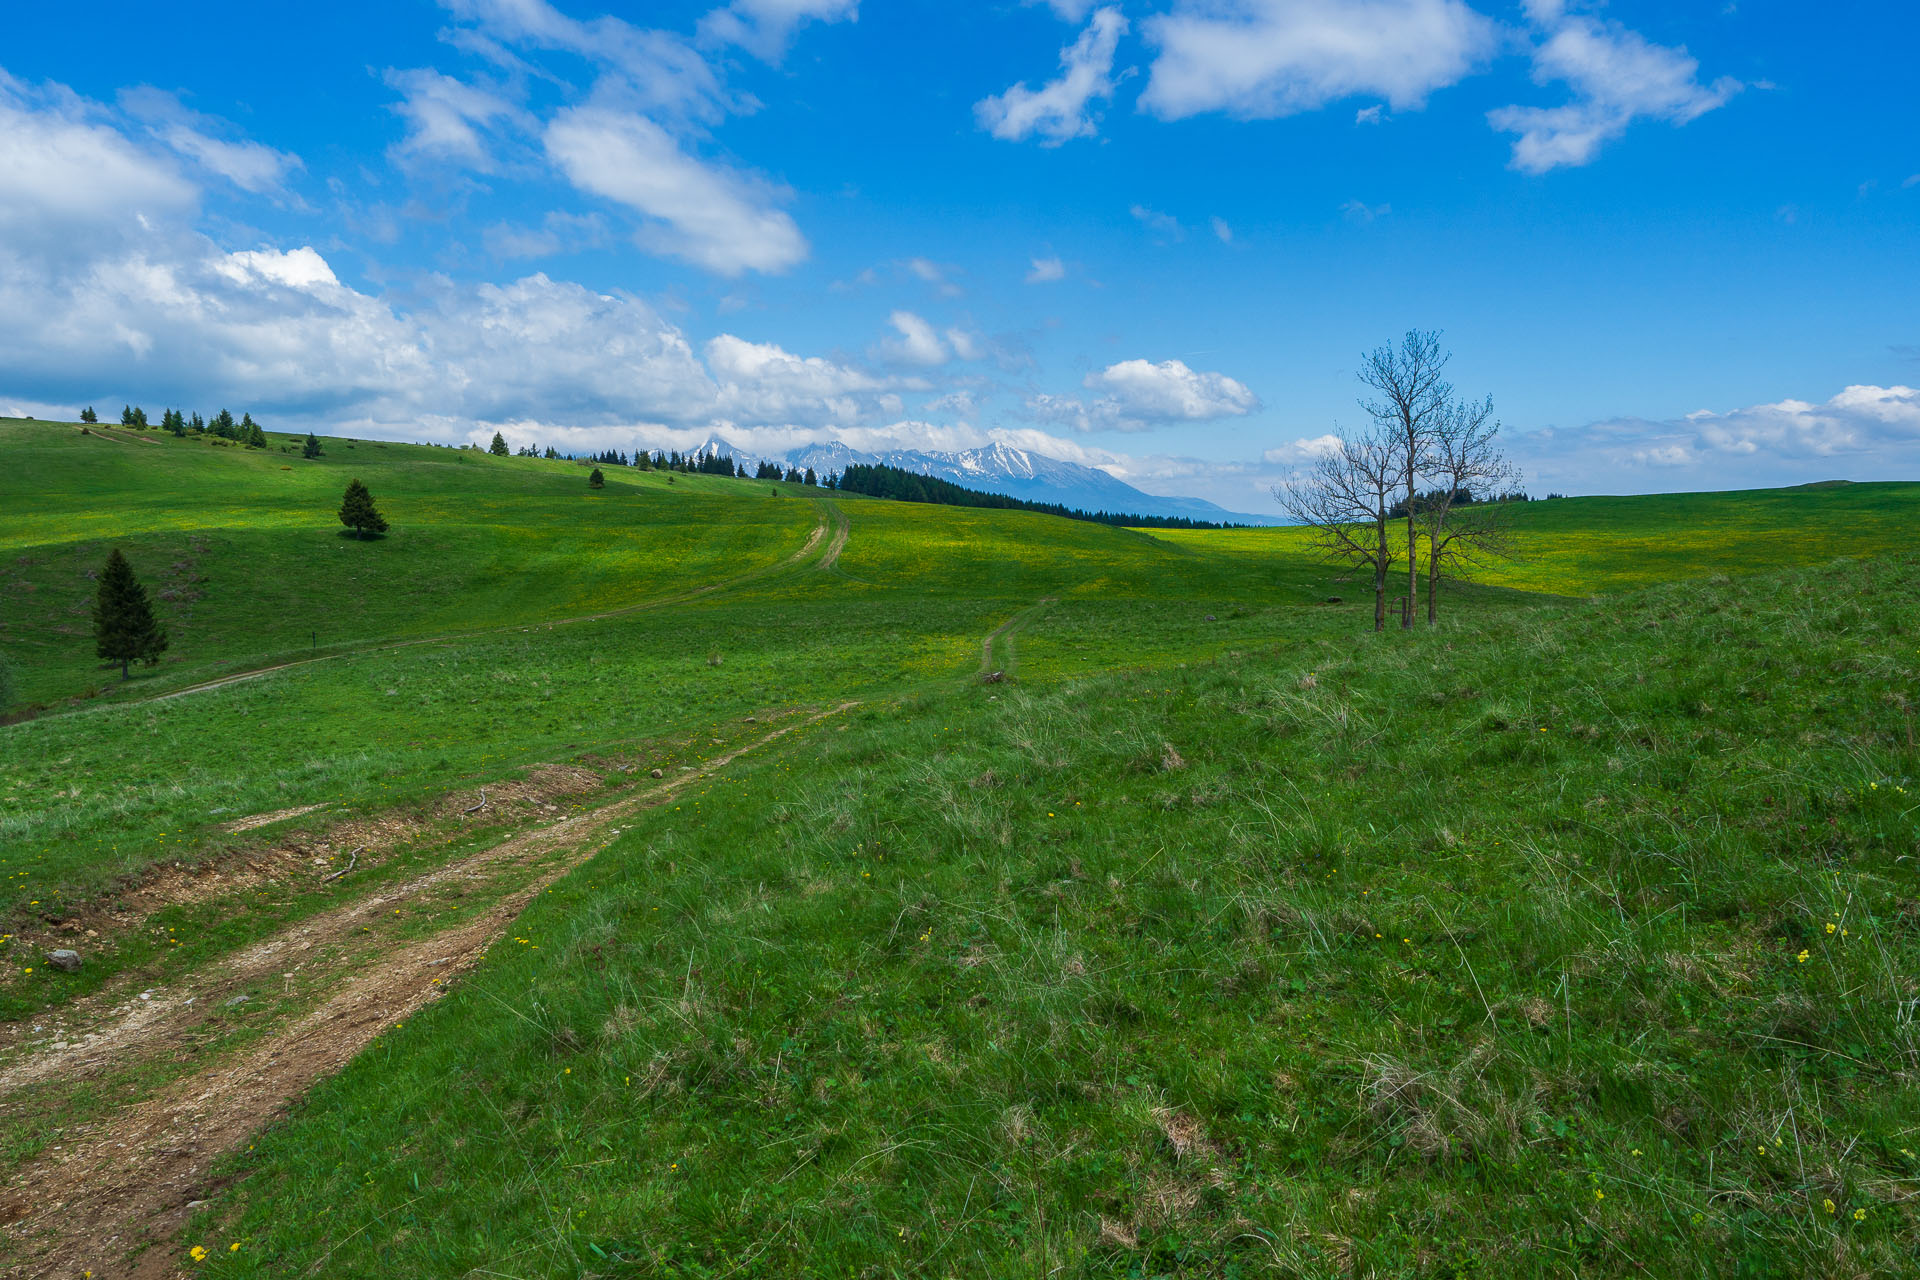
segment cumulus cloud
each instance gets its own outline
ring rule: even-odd
[[[1728,76],[1703,86],[1698,79],[1699,65],[1684,49],[1657,45],[1617,23],[1566,13],[1560,4],[1529,5],[1529,16],[1545,30],[1545,39],[1532,51],[1534,80],[1542,84],[1565,82],[1574,95],[1571,102],[1555,107],[1507,106],[1489,113],[1488,120],[1498,130],[1519,135],[1513,144],[1512,167],[1531,174],[1590,163],[1604,143],[1621,136],[1636,119],[1655,119],[1681,126],[1725,104],[1743,86]]]
[[[1116,6],[1095,10],[1090,23],[1074,43],[1060,51],[1061,75],[1038,89],[1029,89],[1024,81],[975,104],[976,122],[997,138],[1014,142],[1037,135],[1045,146],[1057,146],[1072,139],[1096,133],[1097,125],[1089,110],[1090,102],[1111,98],[1114,91],[1112,67],[1119,38],[1126,32],[1129,24]]]
[[[1871,480],[1914,473],[1920,466],[1920,390],[1907,386],[1854,385],[1820,402],[1789,399],[1723,411],[1700,411],[1675,420],[1611,419],[1572,429],[1548,429],[1515,437],[1514,451],[1541,487],[1579,492],[1714,489],[1799,483],[1825,479]]]
[[[1210,219],[1210,226],[1216,238],[1223,244],[1232,244],[1235,235],[1230,225],[1222,217],[1215,216]]]
[[[1063,424],[1082,432],[1097,430],[1140,431],[1167,424],[1213,420],[1250,414],[1261,406],[1256,396],[1245,385],[1222,373],[1195,371],[1178,359],[1156,363],[1134,358],[1086,375],[1082,385],[1100,395],[1090,402],[1077,397],[1041,393],[1030,396],[1025,405],[1035,419]]]
[[[640,115],[592,107],[564,110],[545,129],[544,143],[550,159],[579,188],[627,206],[646,219],[635,238],[645,249],[690,261],[727,277],[749,270],[781,273],[808,255],[808,244],[788,214],[771,206],[774,193],[763,183],[693,158],[659,125]]]
[[[1167,120],[1218,110],[1242,118],[1271,118],[1308,111],[1354,95],[1381,97],[1397,109],[1420,107],[1431,93],[1462,80],[1493,52],[1498,38],[1494,24],[1459,0],[1178,0],[1171,13],[1147,20],[1142,32],[1157,51],[1140,107]]]

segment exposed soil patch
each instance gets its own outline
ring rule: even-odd
[[[253,815],[227,823],[221,829],[229,833],[240,833],[286,820],[325,808],[325,804],[312,804]]]
[[[536,894],[591,857],[624,818],[665,801],[749,751],[855,705],[850,703],[778,727],[687,772],[530,831],[302,922],[211,966],[186,989],[129,991],[75,1003],[28,1053],[0,1072],[0,1114],[35,1107],[35,1083],[81,1079],[173,1057],[190,1048],[237,993],[298,975],[325,995],[318,1005],[228,1059],[210,1062],[82,1132],[63,1135],[63,1144],[8,1176],[0,1195],[13,1255],[8,1275],[28,1280],[90,1272],[98,1279],[179,1275],[178,1253],[160,1246],[186,1221],[218,1158],[279,1115],[318,1078],[341,1067],[379,1034],[432,1000],[476,962]],[[406,904],[430,908],[453,898],[487,900],[486,909],[424,939],[401,941],[373,931]]]

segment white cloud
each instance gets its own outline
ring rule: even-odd
[[[1493,128],[1519,135],[1513,145],[1512,168],[1538,174],[1561,166],[1583,166],[1593,160],[1604,143],[1622,135],[1636,119],[1647,118],[1682,125],[1725,104],[1743,86],[1725,76],[1706,87],[1697,80],[1698,62],[1683,49],[1656,45],[1621,25],[1583,16],[1567,16],[1560,5],[1536,4],[1528,12],[1550,32],[1533,52],[1534,78],[1538,83],[1565,82],[1573,92],[1573,101],[1557,107],[1508,106],[1488,113]]]
[[[895,310],[888,321],[900,336],[882,343],[880,349],[885,358],[898,362],[926,366],[945,364],[952,357],[948,346],[933,326],[917,314],[903,310]]]
[[[1259,407],[1258,400],[1247,387],[1225,374],[1194,371],[1178,359],[1153,363],[1141,358],[1117,363],[1086,377],[1083,384],[1091,390],[1106,392],[1124,418],[1148,422],[1197,421],[1249,414]]]
[[[1263,451],[1262,460],[1269,464],[1295,466],[1337,452],[1343,443],[1338,435],[1329,433],[1316,437],[1301,437],[1283,446]]]
[[[1037,134],[1045,145],[1053,146],[1096,132],[1097,126],[1087,108],[1094,99],[1108,99],[1113,95],[1112,65],[1119,38],[1129,27],[1117,6],[1096,10],[1088,26],[1074,43],[1060,52],[1062,75],[1033,91],[1022,81],[998,95],[983,99],[974,105],[977,123],[997,138],[1014,142]]]
[[[1515,437],[1512,449],[1539,488],[1585,492],[1714,489],[1791,484],[1830,479],[1869,480],[1913,474],[1920,469],[1920,390],[1907,386],[1850,385],[1822,403],[1790,399],[1721,412],[1700,411],[1676,420],[1611,419],[1572,429],[1548,429]]]
[[[254,142],[215,136],[234,132],[230,123],[187,109],[175,95],[147,87],[124,92],[119,100],[130,115],[145,122],[154,137],[207,172],[217,176],[250,193],[274,196],[284,195],[287,180],[294,171],[304,167],[301,157]]]
[[[1065,278],[1066,268],[1062,260],[1056,256],[1044,258],[1032,258],[1031,268],[1025,278],[1026,283],[1032,284],[1056,282]]]
[[[935,287],[943,297],[959,297],[964,291],[947,277],[948,269],[924,257],[917,257],[909,260],[904,264],[908,272],[918,279]]]
[[[484,135],[497,121],[531,128],[527,114],[498,93],[479,88],[428,68],[406,70],[388,69],[384,83],[401,93],[401,100],[389,108],[406,122],[407,134],[389,150],[395,160],[403,162],[424,159],[456,162],[484,172],[494,167]]]
[[[1220,242],[1229,244],[1233,242],[1234,234],[1230,225],[1221,217],[1215,216],[1210,219],[1210,226],[1215,236]]]
[[[1369,224],[1380,218],[1388,215],[1392,212],[1391,205],[1386,203],[1376,206],[1369,206],[1364,202],[1356,199],[1345,202],[1341,207],[1341,212],[1351,222],[1361,225]]]
[[[1142,30],[1158,51],[1140,107],[1163,118],[1176,119],[1216,110],[1243,118],[1270,118],[1313,110],[1340,99],[1362,94],[1384,98],[1396,109],[1418,108],[1432,92],[1462,80],[1494,51],[1495,25],[1459,0],[1178,0],[1171,13],[1149,19]]]
[[[1185,229],[1174,217],[1139,204],[1130,205],[1130,215],[1164,240],[1177,241],[1185,240]]]
[[[746,270],[781,273],[808,255],[808,244],[788,214],[771,206],[772,192],[748,177],[704,163],[687,154],[665,130],[646,117],[592,106],[565,110],[547,126],[544,139],[548,155],[576,187],[627,206],[647,218],[635,239],[648,250],[685,259],[722,275],[735,276]]]
[[[711,40],[738,45],[767,61],[777,61],[784,55],[798,27],[807,21],[836,22],[857,20],[858,0],[734,0],[725,7],[711,12],[700,22],[701,33]]]
[[[142,215],[162,217],[190,212],[198,206],[199,190],[172,161],[138,147],[103,119],[105,111],[54,85],[35,92],[0,71],[0,227],[19,249],[29,237],[42,249],[70,252],[97,234],[118,234]]]
[[[582,57],[608,73],[594,86],[596,99],[627,109],[685,120],[713,122],[738,105],[726,92],[715,70],[691,43],[676,33],[639,28],[611,15],[588,21],[571,19],[543,0],[440,0],[456,17],[474,23],[485,38],[507,44],[566,52]]]
[[[1195,371],[1178,359],[1155,363],[1135,358],[1087,375],[1082,385],[1101,394],[1094,402],[1042,393],[1028,397],[1027,410],[1037,420],[1059,422],[1081,432],[1097,430],[1141,431],[1165,424],[1204,421],[1247,415],[1261,407],[1256,396],[1241,382],[1221,373]]]
[[[774,344],[756,344],[725,333],[706,344],[706,360],[719,384],[717,412],[733,419],[745,419],[751,425],[810,423],[856,424],[890,384],[867,373],[817,357],[800,357]]]
[[[1358,109],[1355,116],[1356,125],[1382,123],[1384,118],[1384,108],[1377,104],[1372,106]]]

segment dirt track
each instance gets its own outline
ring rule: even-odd
[[[9,1175],[0,1191],[0,1223],[10,1223],[4,1275],[24,1280],[89,1274],[101,1280],[179,1275],[179,1251],[161,1247],[182,1226],[208,1185],[214,1162],[270,1122],[317,1080],[343,1066],[377,1035],[438,997],[500,937],[533,897],[600,850],[622,819],[666,801],[744,754],[856,705],[846,704],[789,722],[700,768],[528,832],[300,923],[211,966],[189,991],[121,989],[41,1020],[59,1030],[0,1071],[0,1112],[29,1113],[37,1083],[109,1076],[188,1052],[218,1021],[232,996],[278,981],[313,992],[316,1001],[238,1052],[202,1062],[149,1097],[110,1114]],[[399,942],[371,928],[402,908],[457,910],[456,901],[487,905],[429,937]]]

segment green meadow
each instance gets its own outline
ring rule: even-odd
[[[1441,625],[1373,635],[1365,581],[1319,562],[1295,530],[1140,532],[1023,513],[898,504],[800,486],[610,469],[599,492],[576,464],[335,439],[312,461],[276,433],[265,451],[0,422],[0,648],[20,678],[0,757],[0,1019],[56,1014],[87,993],[178,981],[265,936],[505,831],[420,835],[360,880],[207,894],[95,939],[80,975],[37,963],[41,940],[173,867],[227,866],[348,823],[405,818],[424,834],[449,805],[547,766],[680,774],[797,710],[827,714],[633,818],[523,913],[474,970],[225,1158],[184,1232],[152,1248],[220,1276],[1029,1277],[1909,1276],[1920,1246],[1920,763],[1912,704],[1920,662],[1909,538],[1920,484],[1542,501],[1515,509],[1520,557],[1442,595]],[[91,652],[89,575],[117,545],[154,592],[173,647],[126,683]],[[68,1126],[102,1123],[105,1090],[50,1089],[40,1116],[0,1118],[0,1151],[49,1160]],[[343,537],[333,510],[357,476],[394,527],[382,540]],[[265,1008],[233,1014],[235,1036],[275,1034]],[[229,831],[234,818],[313,807],[268,829]],[[143,1097],[188,1060],[123,1085]]]

